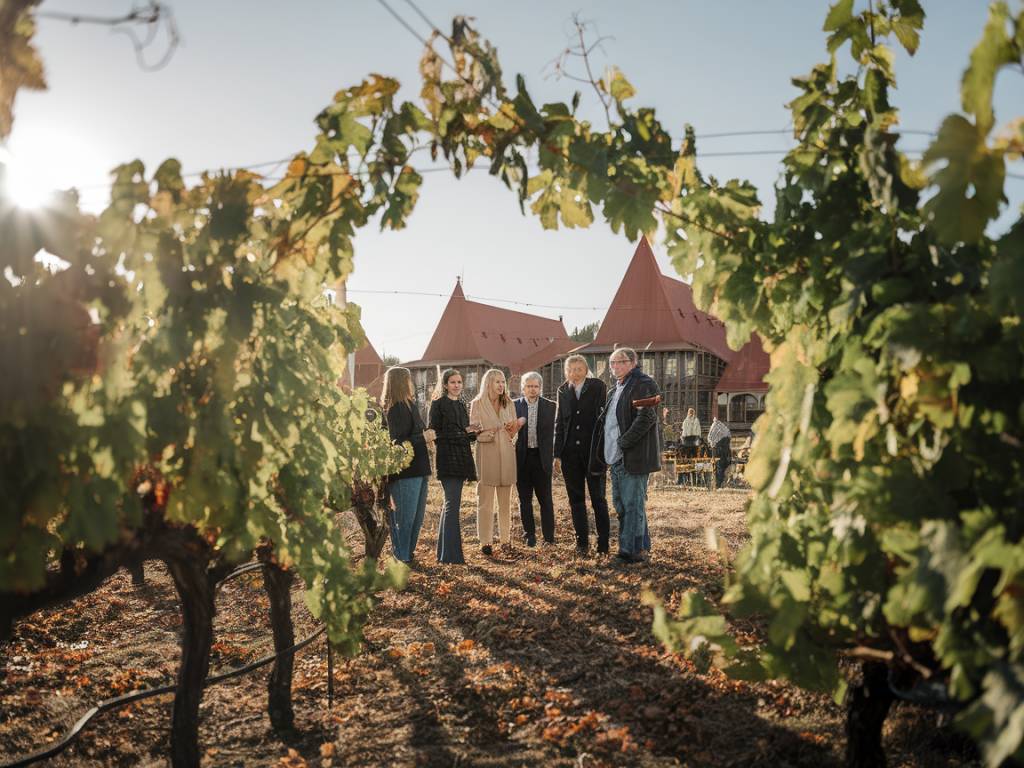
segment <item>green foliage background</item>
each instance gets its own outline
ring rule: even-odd
[[[889,97],[896,83],[893,44],[915,53],[926,14],[916,0],[859,4],[839,0],[825,18],[827,60],[793,81],[800,93],[790,104],[797,146],[785,159],[773,220],[762,220],[757,190],[744,181],[705,178],[698,168],[692,128],[677,151],[652,109],[628,107],[636,91],[614,67],[596,84],[613,108],[606,131],[576,117],[579,93],[568,103],[535,105],[519,77],[513,94],[505,85],[493,50],[464,25],[452,30],[451,80],[433,47],[423,56],[424,96],[440,149],[457,172],[482,158],[548,228],[588,226],[599,216],[628,237],[661,236],[680,274],[691,275],[697,304],[725,320],[734,349],[758,332],[772,355],[771,388],[747,474],[756,492],[748,514],[751,540],[736,560],[723,606],[733,613],[765,616],[767,635],[758,647],[737,649],[719,612],[700,595],[687,595],[674,619],[656,602],[655,631],[673,647],[716,652],[734,675],[785,677],[807,687],[842,694],[841,657],[880,659],[920,680],[937,681],[966,708],[958,721],[982,744],[989,765],[1022,753],[1024,730],[1024,517],[1024,405],[1019,393],[1024,368],[1021,305],[1024,288],[1024,221],[997,236],[988,227],[1003,208],[1006,163],[1024,152],[1024,118],[998,126],[991,105],[995,77],[1022,67],[1024,15],[996,1],[962,79],[963,113],[947,117],[920,163],[897,150],[899,114]],[[526,163],[530,150],[537,151],[538,171]],[[838,63],[851,56],[853,74]]]
[[[772,356],[771,390],[746,475],[756,491],[749,513],[751,540],[736,560],[723,607],[767,619],[763,645],[737,649],[717,608],[698,595],[686,595],[675,618],[655,604],[655,629],[672,647],[713,648],[734,675],[786,677],[811,688],[842,692],[841,657],[875,658],[946,686],[949,696],[967,705],[960,722],[984,747],[989,765],[1024,753],[1024,486],[1020,480],[1024,442],[1022,294],[1024,290],[1024,222],[997,236],[988,227],[1004,205],[1005,164],[1024,152],[1024,119],[998,123],[990,105],[996,76],[1022,65],[1024,15],[997,1],[962,79],[962,113],[947,117],[921,163],[896,149],[894,44],[915,52],[925,17],[918,0],[838,1],[825,18],[827,60],[793,81],[800,93],[791,104],[797,146],[785,159],[772,221],[761,218],[758,192],[747,182],[703,177],[691,128],[677,149],[652,108],[630,107],[636,91],[617,68],[594,83],[611,105],[605,129],[578,118],[579,93],[566,103],[535,104],[522,77],[506,86],[495,49],[459,18],[448,35],[434,34],[421,62],[421,106],[394,101],[398,83],[378,75],[338,94],[318,118],[315,148],[296,156],[283,183],[266,190],[254,175],[211,176],[187,190],[172,160],[147,179],[138,163],[119,168],[112,205],[96,222],[81,218],[70,203],[44,227],[5,207],[3,263],[20,282],[0,281],[3,342],[24,365],[3,384],[0,442],[10,494],[0,517],[0,589],[37,587],[51,552],[60,547],[100,548],[133,526],[139,513],[124,479],[141,462],[155,462],[171,483],[167,514],[209,533],[228,557],[241,557],[261,536],[271,538],[310,585],[310,602],[328,618],[336,642],[365,614],[373,574],[352,574],[322,504],[355,474],[377,475],[400,460],[362,421],[362,395],[349,398],[334,388],[341,352],[358,338],[358,318],[325,305],[320,292],[350,271],[353,234],[377,216],[383,227],[400,228],[415,204],[422,179],[406,161],[419,146],[447,160],[456,176],[482,161],[546,227],[587,227],[601,215],[615,233],[661,237],[681,275],[691,275],[697,303],[725,320],[736,349],[756,330]],[[67,271],[50,276],[31,260],[40,245],[72,263]],[[853,74],[837,63],[852,56]]]
[[[166,485],[160,508],[169,522],[194,527],[228,563],[243,560],[263,541],[272,543],[276,558],[305,580],[309,609],[326,621],[332,642],[354,651],[375,591],[401,580],[401,571],[379,574],[373,561],[353,569],[340,531],[324,504],[346,509],[354,479],[368,480],[393,472],[409,460],[403,447],[392,445],[379,424],[366,422],[369,399],[362,389],[348,395],[337,388],[347,352],[364,341],[356,305],[341,310],[325,298],[324,288],[342,282],[351,270],[354,232],[378,216],[384,227],[401,228],[415,201],[419,178],[406,165],[400,137],[411,129],[410,113],[394,110],[395,81],[375,78],[339,94],[317,119],[319,131],[314,151],[297,155],[283,181],[268,189],[250,172],[207,174],[192,188],[184,184],[178,160],[167,160],[150,175],[138,160],[115,169],[110,205],[96,218],[79,213],[74,196],[64,195],[43,211],[24,211],[0,193],[0,269],[0,357],[9,367],[0,383],[0,475],[5,492],[0,500],[0,591],[9,595],[42,591],[64,554],[93,557],[129,541],[143,523],[142,488],[132,485],[140,467],[156,471]],[[55,273],[35,259],[41,248],[67,265]],[[29,39],[32,25],[19,24]]]

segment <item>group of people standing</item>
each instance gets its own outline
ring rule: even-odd
[[[648,474],[660,470],[661,438],[657,415],[660,396],[656,382],[637,367],[637,353],[631,348],[617,348],[608,359],[616,383],[609,393],[603,381],[591,376],[585,358],[574,354],[565,360],[565,381],[559,386],[555,402],[541,396],[542,378],[536,371],[521,376],[522,397],[511,399],[503,371],[491,369],[483,375],[478,393],[467,408],[462,398],[464,382],[460,371],[449,368],[440,375],[425,425],[417,409],[411,375],[407,368],[393,367],[386,372],[382,400],[386,425],[393,442],[411,444],[414,456],[409,466],[390,479],[389,490],[393,506],[390,520],[394,557],[408,563],[413,557],[425,513],[428,479],[431,473],[428,443],[436,446],[435,470],[444,494],[437,543],[437,560],[443,563],[464,564],[460,523],[461,498],[465,482],[478,482],[477,533],[483,555],[494,555],[494,519],[497,506],[497,544],[512,549],[511,487],[517,487],[524,543],[530,548],[538,545],[534,501],[539,505],[541,540],[553,545],[556,530],[551,481],[556,469],[561,471],[570,505],[577,550],[584,555],[590,548],[590,519],[585,498],[589,495],[596,528],[598,553],[609,553],[610,519],[605,487],[610,469],[613,505],[619,522],[618,557],[629,564],[642,561],[651,548],[646,512]]]

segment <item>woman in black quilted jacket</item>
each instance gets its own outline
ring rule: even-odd
[[[441,483],[445,498],[440,520],[437,547],[437,558],[440,563],[464,564],[461,539],[460,510],[463,486],[466,481],[477,481],[475,466],[471,445],[476,438],[477,428],[470,426],[467,408],[460,398],[463,388],[463,377],[457,369],[446,369],[440,377],[428,415],[429,426],[436,434],[436,474]]]

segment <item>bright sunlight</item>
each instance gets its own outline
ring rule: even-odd
[[[2,180],[10,200],[18,207],[26,210],[44,208],[51,201],[55,192],[85,185],[89,188],[107,180],[111,163],[84,140],[43,126],[26,124],[17,126],[7,147],[0,146],[0,165],[4,166]]]

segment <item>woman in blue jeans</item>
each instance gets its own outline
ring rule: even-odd
[[[396,559],[408,564],[412,562],[424,516],[428,486],[428,479],[431,471],[426,442],[434,440],[434,432],[424,429],[423,421],[415,404],[412,378],[409,369],[395,366],[387,370],[383,386],[382,401],[385,422],[393,442],[412,444],[413,458],[409,466],[389,478],[389,491],[394,507],[390,520],[393,553]]]
[[[462,549],[460,518],[461,498],[464,482],[477,480],[471,444],[475,440],[478,428],[470,425],[467,408],[460,398],[463,388],[463,378],[458,370],[448,369],[440,376],[428,416],[429,427],[436,433],[436,463],[437,475],[443,489],[445,498],[440,520],[437,547],[437,558],[440,563],[465,564]]]

